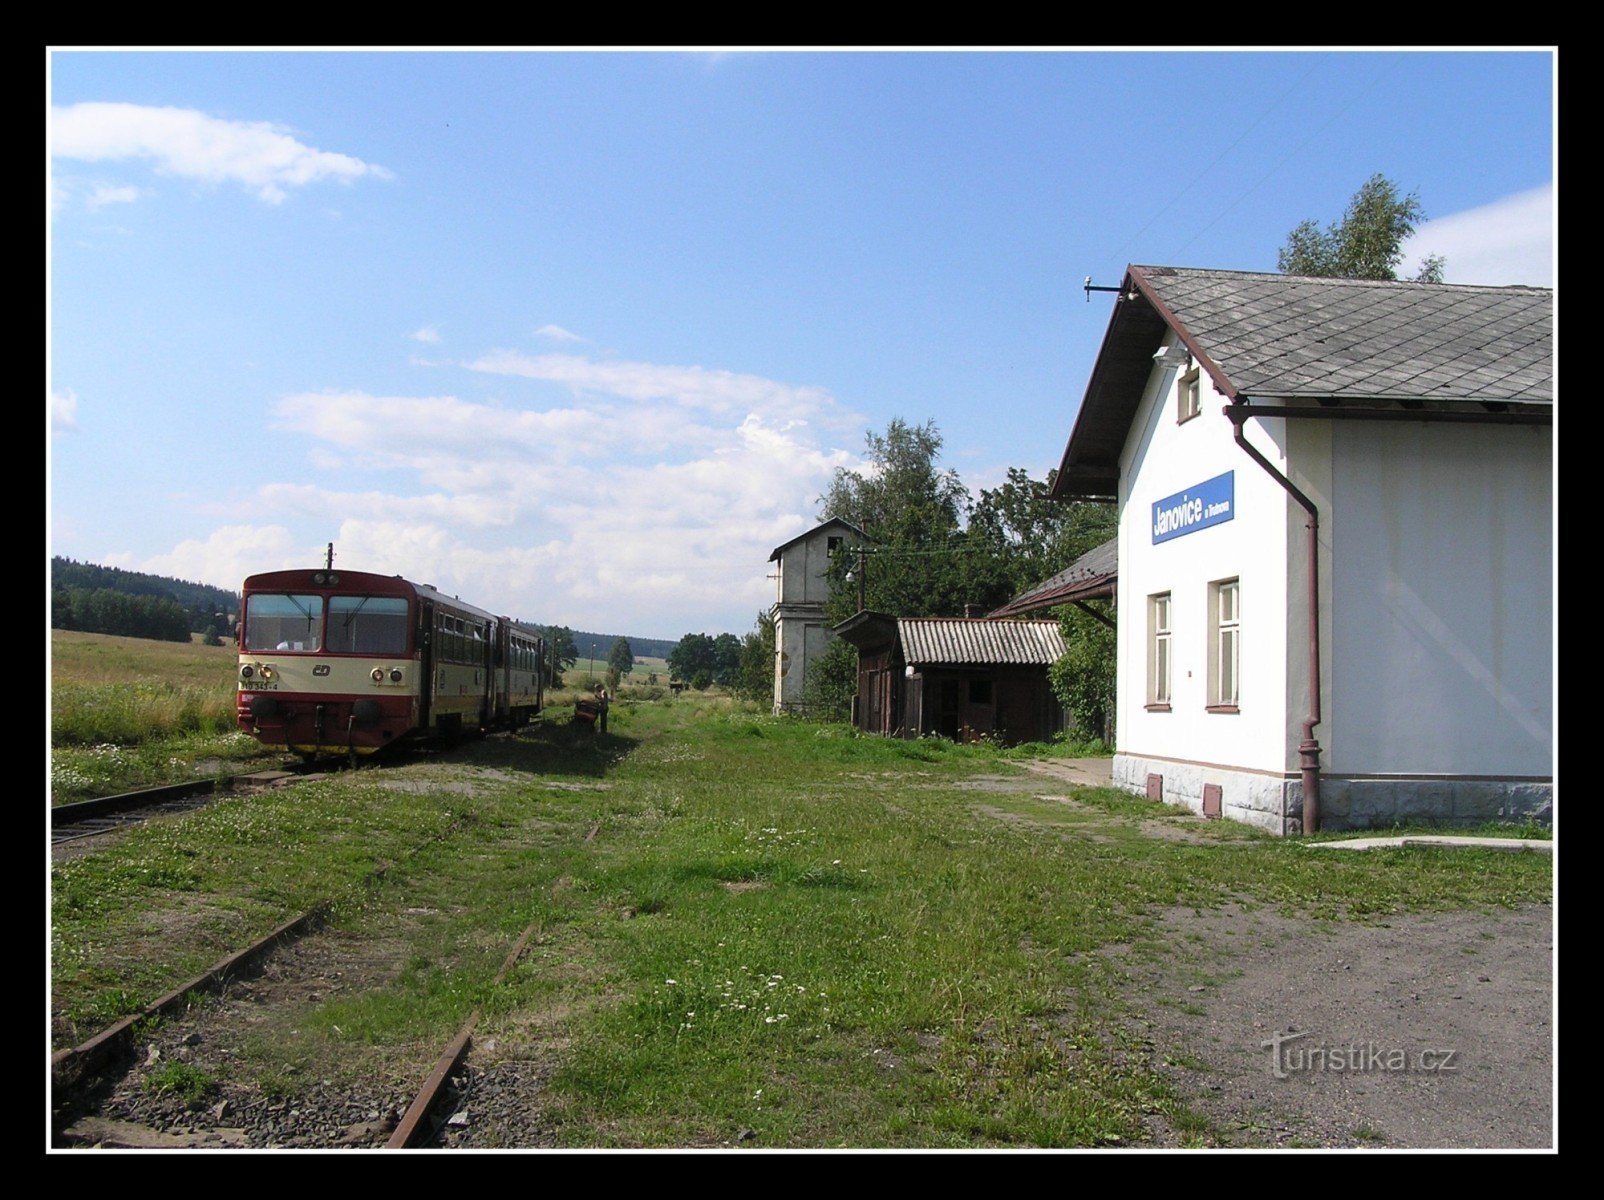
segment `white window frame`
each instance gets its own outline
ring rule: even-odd
[[[1241,673],[1241,601],[1240,576],[1209,583],[1209,645],[1208,710],[1212,712],[1239,712]]]
[[[1146,708],[1150,711],[1170,711],[1172,700],[1173,666],[1173,599],[1170,591],[1148,595],[1147,682],[1147,695]]]
[[[1191,369],[1182,375],[1177,387],[1177,423],[1185,423],[1200,414],[1202,385],[1200,370],[1195,364]]]

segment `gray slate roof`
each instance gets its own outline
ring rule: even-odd
[[[905,661],[914,666],[949,665],[1044,665],[1053,663],[1067,652],[1057,621],[1022,621],[957,618],[898,618],[896,623]]]
[[[1021,593],[988,615],[995,618],[1039,611],[1077,600],[1112,597],[1118,570],[1118,541],[1116,537],[1090,550],[1065,569]]]
[[[1373,400],[1442,400],[1549,404],[1553,403],[1552,291],[1533,287],[1496,287],[1339,279],[1171,267],[1133,266],[1129,269],[1138,286],[1168,312],[1195,354],[1216,364],[1226,395],[1258,399],[1331,397]]]
[[[1052,489],[1055,498],[1117,496],[1120,456],[1167,329],[1179,336],[1222,394],[1234,401],[1319,400],[1334,404],[1453,402],[1462,405],[1513,405],[1526,412],[1553,412],[1553,297],[1550,289],[1350,280],[1248,272],[1133,265],[1126,272]]]

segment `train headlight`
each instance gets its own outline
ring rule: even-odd
[[[390,673],[390,678],[393,683],[399,684],[403,678],[403,672],[398,668],[393,668]]]
[[[264,665],[260,669],[261,676],[265,680],[269,680],[273,679],[275,675],[275,671],[273,667]]]
[[[247,664],[240,667],[240,677],[244,680],[249,680],[255,676],[255,670],[251,665]]]
[[[376,683],[382,682],[384,673],[382,668],[375,667],[370,673],[372,680]]]

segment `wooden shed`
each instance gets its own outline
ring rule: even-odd
[[[1046,740],[1064,728],[1063,711],[1048,682],[1047,668],[1066,652],[1057,621],[974,618],[896,618],[865,610],[833,628],[834,633],[859,649],[858,691],[854,707],[854,724],[865,732],[912,737],[933,733],[960,741],[992,736],[1007,743]]]

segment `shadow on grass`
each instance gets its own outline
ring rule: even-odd
[[[560,712],[510,734],[487,738],[461,746],[450,755],[451,760],[476,766],[542,777],[574,777],[600,779],[640,744],[640,739],[616,733],[597,733],[590,726],[569,721]]]

